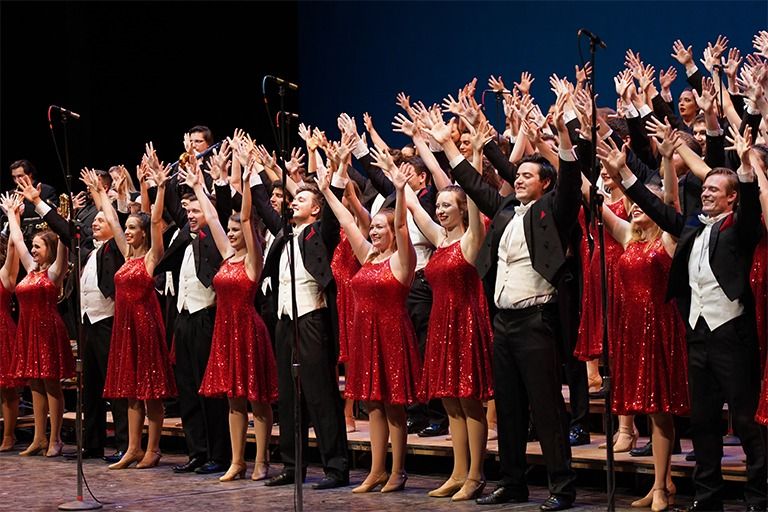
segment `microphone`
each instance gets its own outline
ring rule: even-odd
[[[55,105],[51,105],[50,108],[53,109],[57,110],[63,114],[73,119],[79,120],[81,116],[77,113],[67,109]]]
[[[606,45],[599,37],[588,30],[584,28],[578,29],[577,36],[586,35],[593,43],[599,46],[604,49],[608,47]]]
[[[285,86],[293,90],[298,90],[298,85],[278,77],[276,77],[272,75],[266,75],[264,79],[269,78],[273,80],[276,84]]]

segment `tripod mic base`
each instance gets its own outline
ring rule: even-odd
[[[97,510],[103,508],[103,505],[97,502],[80,500],[76,500],[64,503],[63,503],[58,506],[58,510],[68,511],[89,510]]]

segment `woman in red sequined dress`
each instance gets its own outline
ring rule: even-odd
[[[81,177],[88,187],[96,205],[104,214],[113,231],[116,244],[125,258],[125,264],[115,273],[115,314],[104,391],[105,398],[126,398],[128,402],[128,447],[121,460],[109,466],[109,469],[125,469],[135,462],[138,469],[156,467],[161,457],[160,440],[164,415],[162,400],[177,394],[174,376],[165,340],[165,329],[160,305],[154,286],[153,271],[164,252],[161,221],[168,168],[163,169],[150,146],[147,153],[153,178],[158,185],[158,194],[150,216],[143,212],[129,215],[125,223],[125,230],[121,227],[116,213],[101,182],[93,171],[83,170]],[[145,417],[149,419],[147,449],[145,453],[141,448],[142,434]]]
[[[345,233],[342,228],[340,236],[340,241],[335,250],[330,264],[336,286],[336,298],[338,322],[339,356],[339,363],[346,365],[349,357],[348,341],[350,334],[351,321],[354,315],[354,304],[350,287],[350,281],[359,270],[361,266],[354,253]],[[360,202],[357,184],[350,180],[347,184],[342,202],[355,217],[360,232],[367,232],[370,225],[370,215]],[[354,415],[354,400],[347,399],[345,405],[345,415],[346,429],[348,433],[356,430]]]
[[[330,172],[318,168],[318,183],[323,194],[346,233],[350,244],[362,267],[350,282],[355,304],[355,313],[350,330],[348,372],[345,389],[346,398],[365,401],[369,416],[372,459],[370,474],[353,492],[367,492],[382,484],[382,492],[402,490],[407,479],[404,467],[407,438],[405,405],[416,401],[420,362],[415,334],[407,313],[405,304],[415,272],[415,252],[408,233],[404,189],[407,184],[407,175],[395,166],[390,155],[384,150],[381,154],[373,152],[375,164],[387,169],[396,188],[396,207],[394,213],[387,211],[380,212],[372,218],[369,231],[370,243],[357,226],[354,218],[330,189]],[[392,476],[386,473],[387,442],[389,438],[392,448]],[[339,165],[341,175],[346,179],[346,164]]]
[[[217,213],[203,187],[202,173],[198,167],[191,172],[181,174],[187,185],[194,190],[223,261],[212,282],[218,299],[210,355],[200,389],[200,395],[211,397],[227,397],[229,404],[229,421],[232,456],[231,466],[219,480],[224,482],[244,478],[247,467],[245,460],[245,449],[248,424],[248,402],[253,410],[256,447],[256,461],[251,478],[258,481],[267,478],[269,467],[269,442],[272,426],[272,404],[278,397],[276,363],[267,327],[254,306],[263,264],[261,241],[256,237],[251,215],[252,200],[250,186],[243,186],[241,212],[230,217],[225,232]],[[249,166],[243,176],[244,183],[248,184],[253,169]]]
[[[39,455],[47,448],[46,456],[60,456],[63,445],[60,435],[64,408],[61,380],[73,376],[75,372],[74,360],[66,327],[57,309],[57,301],[60,287],[65,277],[67,268],[67,249],[53,232],[45,230],[38,233],[33,238],[31,252],[27,249],[16,215],[9,215],[10,234],[18,257],[28,274],[15,288],[19,309],[19,316],[15,339],[15,352],[11,364],[11,373],[14,378],[28,380],[32,393],[35,428],[33,442],[19,455]],[[3,200],[3,206],[6,211],[12,211],[18,208],[19,199],[6,196]],[[46,440],[46,417],[49,413],[51,425],[50,442]]]
[[[483,470],[488,432],[483,402],[493,397],[493,385],[491,352],[492,338],[489,312],[479,275],[473,264],[485,240],[486,227],[478,208],[459,186],[449,185],[440,190],[436,200],[436,216],[439,224],[434,222],[411,191],[407,190],[408,206],[418,227],[436,248],[425,268],[425,276],[433,291],[433,302],[430,314],[419,397],[421,402],[440,397],[448,415],[454,461],[451,476],[440,487],[429,492],[431,497],[451,497],[454,502],[473,499],[482,493],[485,483]],[[470,128],[473,165],[481,173],[482,163],[483,131]]]
[[[620,415],[647,414],[653,423],[652,440],[655,480],[651,491],[643,498],[632,503],[633,507],[650,507],[654,510],[665,510],[674,491],[669,467],[674,433],[673,415],[687,415],[689,411],[685,327],[674,303],[665,301],[672,259],[677,243],[676,239],[659,228],[636,204],[630,208],[630,222],[620,219],[608,208],[603,209],[605,225],[613,238],[621,243],[625,249],[616,266],[617,285],[616,296],[620,313],[616,327],[616,339],[611,356],[611,372],[613,380],[612,412]],[[664,201],[679,208],[677,181],[671,160],[675,148],[681,144],[675,132],[668,128],[658,146],[662,158],[661,171],[664,176]],[[624,153],[603,143],[597,150],[603,165],[616,180],[621,170],[627,172]]]
[[[3,436],[0,452],[12,451],[15,443],[15,429],[19,408],[18,388],[24,386],[24,381],[13,377],[11,370],[11,364],[15,348],[16,325],[11,315],[11,308],[10,299],[15,289],[19,265],[19,261],[12,240],[6,239],[2,257],[3,264],[0,268],[0,398],[2,402]],[[18,209],[11,213],[18,216]]]

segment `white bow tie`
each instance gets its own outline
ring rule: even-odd
[[[719,217],[713,217],[707,216],[703,214],[698,214],[698,218],[703,225],[707,226],[711,226],[715,224],[719,219]]]
[[[530,208],[530,207],[532,203],[529,203],[525,205],[519,205],[514,207],[515,214],[518,216],[524,216]]]
[[[94,239],[93,240],[94,250],[98,250],[105,242],[106,241],[101,241]]]

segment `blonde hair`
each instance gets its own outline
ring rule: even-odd
[[[630,214],[631,235],[632,235],[630,243],[645,242],[649,242],[645,249],[645,251],[649,250],[650,244],[661,237],[663,231],[656,223],[652,221],[652,230],[646,230],[646,233],[650,233],[650,236],[643,236],[643,230],[639,227],[634,219]],[[660,198],[663,196],[660,188],[654,185],[646,185],[647,188],[655,195]],[[629,213],[634,205],[635,204],[630,202],[627,210]]]
[[[383,208],[378,211],[374,217],[378,215],[384,215],[387,220],[388,226],[393,235],[392,245],[395,252],[397,249],[397,240],[395,234],[394,220],[395,216],[393,208]],[[380,253],[377,249],[373,248],[370,252],[364,263],[365,264],[370,262],[377,257]]]

